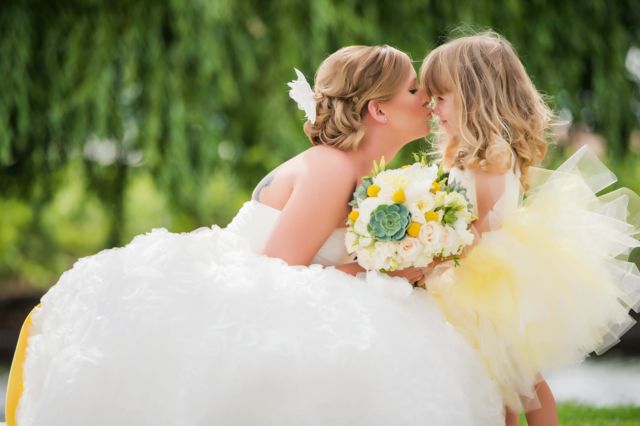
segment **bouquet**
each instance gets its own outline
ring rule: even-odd
[[[416,163],[396,169],[385,170],[384,158],[379,165],[374,163],[372,176],[363,177],[349,204],[352,208],[347,220],[346,246],[350,256],[355,254],[357,263],[367,270],[378,270],[387,272],[410,267],[426,267],[435,259],[452,258],[456,261],[465,247],[473,242],[474,236],[469,227],[475,218],[464,188],[448,181],[448,173],[444,173],[441,167],[427,164],[427,160],[416,156]]]

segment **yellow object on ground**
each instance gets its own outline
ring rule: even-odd
[[[23,391],[23,367],[26,356],[26,350],[28,338],[30,334],[32,322],[32,315],[40,305],[39,305],[31,311],[25,320],[21,329],[18,340],[8,379],[5,407],[6,426],[16,426],[16,413],[19,401]]]

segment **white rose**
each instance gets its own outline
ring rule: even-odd
[[[417,238],[408,237],[400,241],[399,248],[399,253],[401,257],[405,262],[409,263],[413,263],[421,252],[422,246]]]
[[[429,222],[422,226],[418,237],[421,243],[423,244],[425,253],[431,256],[432,255],[439,252],[442,248],[440,242],[443,229],[442,226],[435,222]]]
[[[456,253],[459,251],[461,244],[458,238],[458,235],[455,230],[446,226],[442,228],[442,233],[440,237],[440,241],[444,256],[448,256]]]

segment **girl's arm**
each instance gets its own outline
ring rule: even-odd
[[[352,262],[354,263],[348,263],[339,265],[335,267],[337,269],[343,272],[354,276],[358,274],[366,271],[365,269],[361,267],[358,263]]]
[[[496,204],[504,194],[505,188],[505,174],[491,174],[486,172],[478,171],[475,174],[476,196],[478,215],[478,220],[471,226],[475,234],[480,237],[483,233],[491,230],[491,213]]]
[[[407,269],[397,270],[387,274],[394,277],[398,277],[405,278],[409,282],[415,285],[419,285],[423,282],[427,268],[416,268],[412,267]],[[366,270],[356,263],[349,263],[336,266],[336,269],[341,270],[341,271],[354,276],[362,272],[366,272]]]

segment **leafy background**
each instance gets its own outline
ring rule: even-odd
[[[286,82],[294,78],[293,67],[299,67],[310,79],[322,59],[343,45],[388,43],[410,53],[418,66],[425,54],[456,32],[492,28],[512,41],[537,87],[546,94],[565,126],[558,127],[548,163],[557,163],[583,142],[592,145],[620,178],[620,183],[640,192],[640,1],[569,0],[562,2],[547,0],[402,0],[268,0],[3,0],[0,4],[0,324],[2,357],[0,379],[6,376],[6,363],[13,350],[19,324],[38,297],[78,258],[106,248],[126,244],[134,235],[162,226],[176,232],[228,222],[262,176],[279,163],[309,147],[302,130],[303,115],[288,98]],[[638,408],[597,409],[572,405],[560,406],[561,425],[637,425]],[[420,140],[403,150],[395,163],[409,160],[411,152],[426,149],[426,142]]]
[[[189,0],[57,0],[4,0],[0,8],[0,295],[35,289],[45,290],[79,257],[128,242],[135,235],[160,226],[179,231],[228,222],[261,177],[280,162],[309,147],[302,130],[303,115],[288,98],[286,82],[294,78],[293,66],[303,70],[309,78],[325,56],[343,45],[388,43],[409,53],[418,65],[426,53],[460,29],[495,29],[514,44],[538,88],[550,97],[551,104],[567,125],[557,130],[557,144],[548,158],[556,162],[581,142],[594,145],[626,185],[640,191],[640,1],[603,2],[594,0],[557,2],[543,0],[473,1],[405,1]],[[426,148],[426,142],[417,142],[403,151],[398,161],[408,160],[410,152]]]

